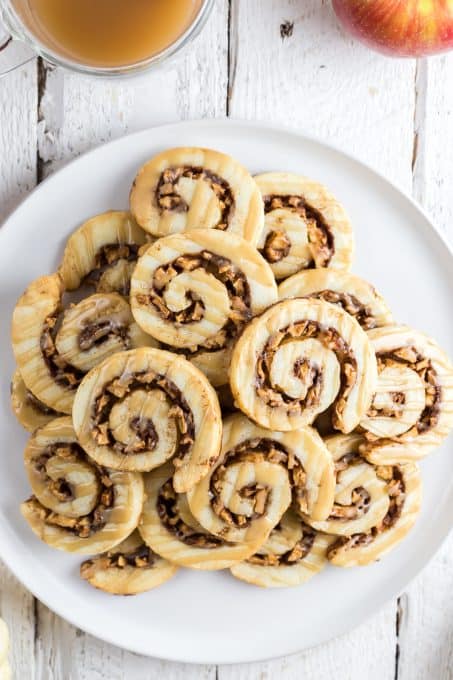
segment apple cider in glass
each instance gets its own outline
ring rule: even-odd
[[[194,21],[202,5],[202,0],[14,0],[14,7],[30,32],[45,46],[55,53],[69,60],[95,67],[116,67],[139,63],[161,52],[180,38]]]

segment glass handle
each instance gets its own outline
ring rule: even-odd
[[[35,53],[31,47],[20,41],[13,38],[4,27],[0,17],[0,78],[6,75],[15,69],[34,59]]]

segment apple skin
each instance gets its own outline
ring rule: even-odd
[[[433,55],[453,49],[453,0],[333,0],[333,7],[340,21],[347,30],[360,40],[377,51],[392,56],[416,57]]]

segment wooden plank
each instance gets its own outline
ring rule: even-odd
[[[0,108],[1,114],[0,137],[0,222],[4,219],[7,215],[34,186],[36,182],[36,121],[37,99],[37,78],[36,63],[32,62],[2,79],[0,87]],[[24,588],[18,582],[4,565],[0,563],[0,614],[9,627],[11,642],[10,661],[16,678],[31,678],[34,671],[35,601],[32,595]]]
[[[453,677],[453,600],[450,595],[453,589],[453,534],[429,565],[410,587],[400,601],[399,648],[398,680],[423,680],[430,678],[449,680]],[[418,65],[416,121],[417,141],[414,156],[414,195],[425,207],[448,238],[453,244],[453,193],[451,186],[453,175],[453,156],[448,150],[453,149],[453,54],[428,61],[420,61]]]
[[[70,75],[48,68],[41,68],[42,86],[39,108],[38,144],[40,175],[44,177],[54,171],[69,159],[97,145],[128,133],[156,124],[182,119],[222,116],[225,111],[227,80],[228,0],[217,0],[215,10],[208,24],[192,49],[172,66],[136,82],[93,81]],[[173,680],[197,678],[209,679],[215,677],[215,666],[192,666],[157,661],[125,652],[76,630],[39,603],[37,670],[37,680],[58,680],[62,678],[74,680],[112,680],[127,678],[143,680],[165,677]]]
[[[415,63],[409,60],[389,60],[375,54],[353,41],[338,28],[330,3],[313,0],[302,3],[292,0],[280,0],[264,5],[258,0],[233,0],[231,15],[229,112],[233,117],[271,121],[293,127],[328,140],[357,155],[408,190],[412,187],[411,165],[414,141]],[[395,670],[396,642],[396,602],[392,602],[371,620],[356,630],[320,648],[289,659],[251,666],[237,666],[219,669],[220,680],[246,680],[258,677],[305,678],[375,678],[381,680],[393,679]]]

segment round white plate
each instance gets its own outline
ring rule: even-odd
[[[170,660],[204,663],[245,662],[289,654],[323,642],[354,627],[391,598],[398,594],[434,554],[449,530],[453,509],[453,458],[447,444],[423,463],[424,498],[422,514],[410,536],[383,561],[367,568],[343,569],[329,567],[303,587],[288,589],[264,590],[233,579],[228,573],[204,573],[181,570],[175,578],[157,590],[132,598],[113,597],[93,589],[78,577],[80,559],[50,549],[34,536],[19,514],[19,501],[30,495],[22,464],[22,450],[27,437],[12,417],[9,404],[9,382],[14,366],[8,333],[14,302],[32,278],[55,270],[69,233],[87,218],[106,209],[127,207],[129,187],[139,166],[154,153],[175,145],[202,145],[233,154],[253,172],[281,170],[303,173],[326,184],[346,206],[355,228],[357,247],[354,271],[372,281],[390,303],[396,318],[431,334],[453,357],[453,257],[430,221],[413,202],[368,167],[326,145],[291,132],[251,124],[213,121],[177,124],[148,130],[110,143],[74,161],[45,182],[23,202],[0,231],[0,270],[2,274],[1,393],[0,428],[2,435],[0,466],[2,485],[0,497],[0,555],[19,579],[46,605],[79,628],[129,650]]]

